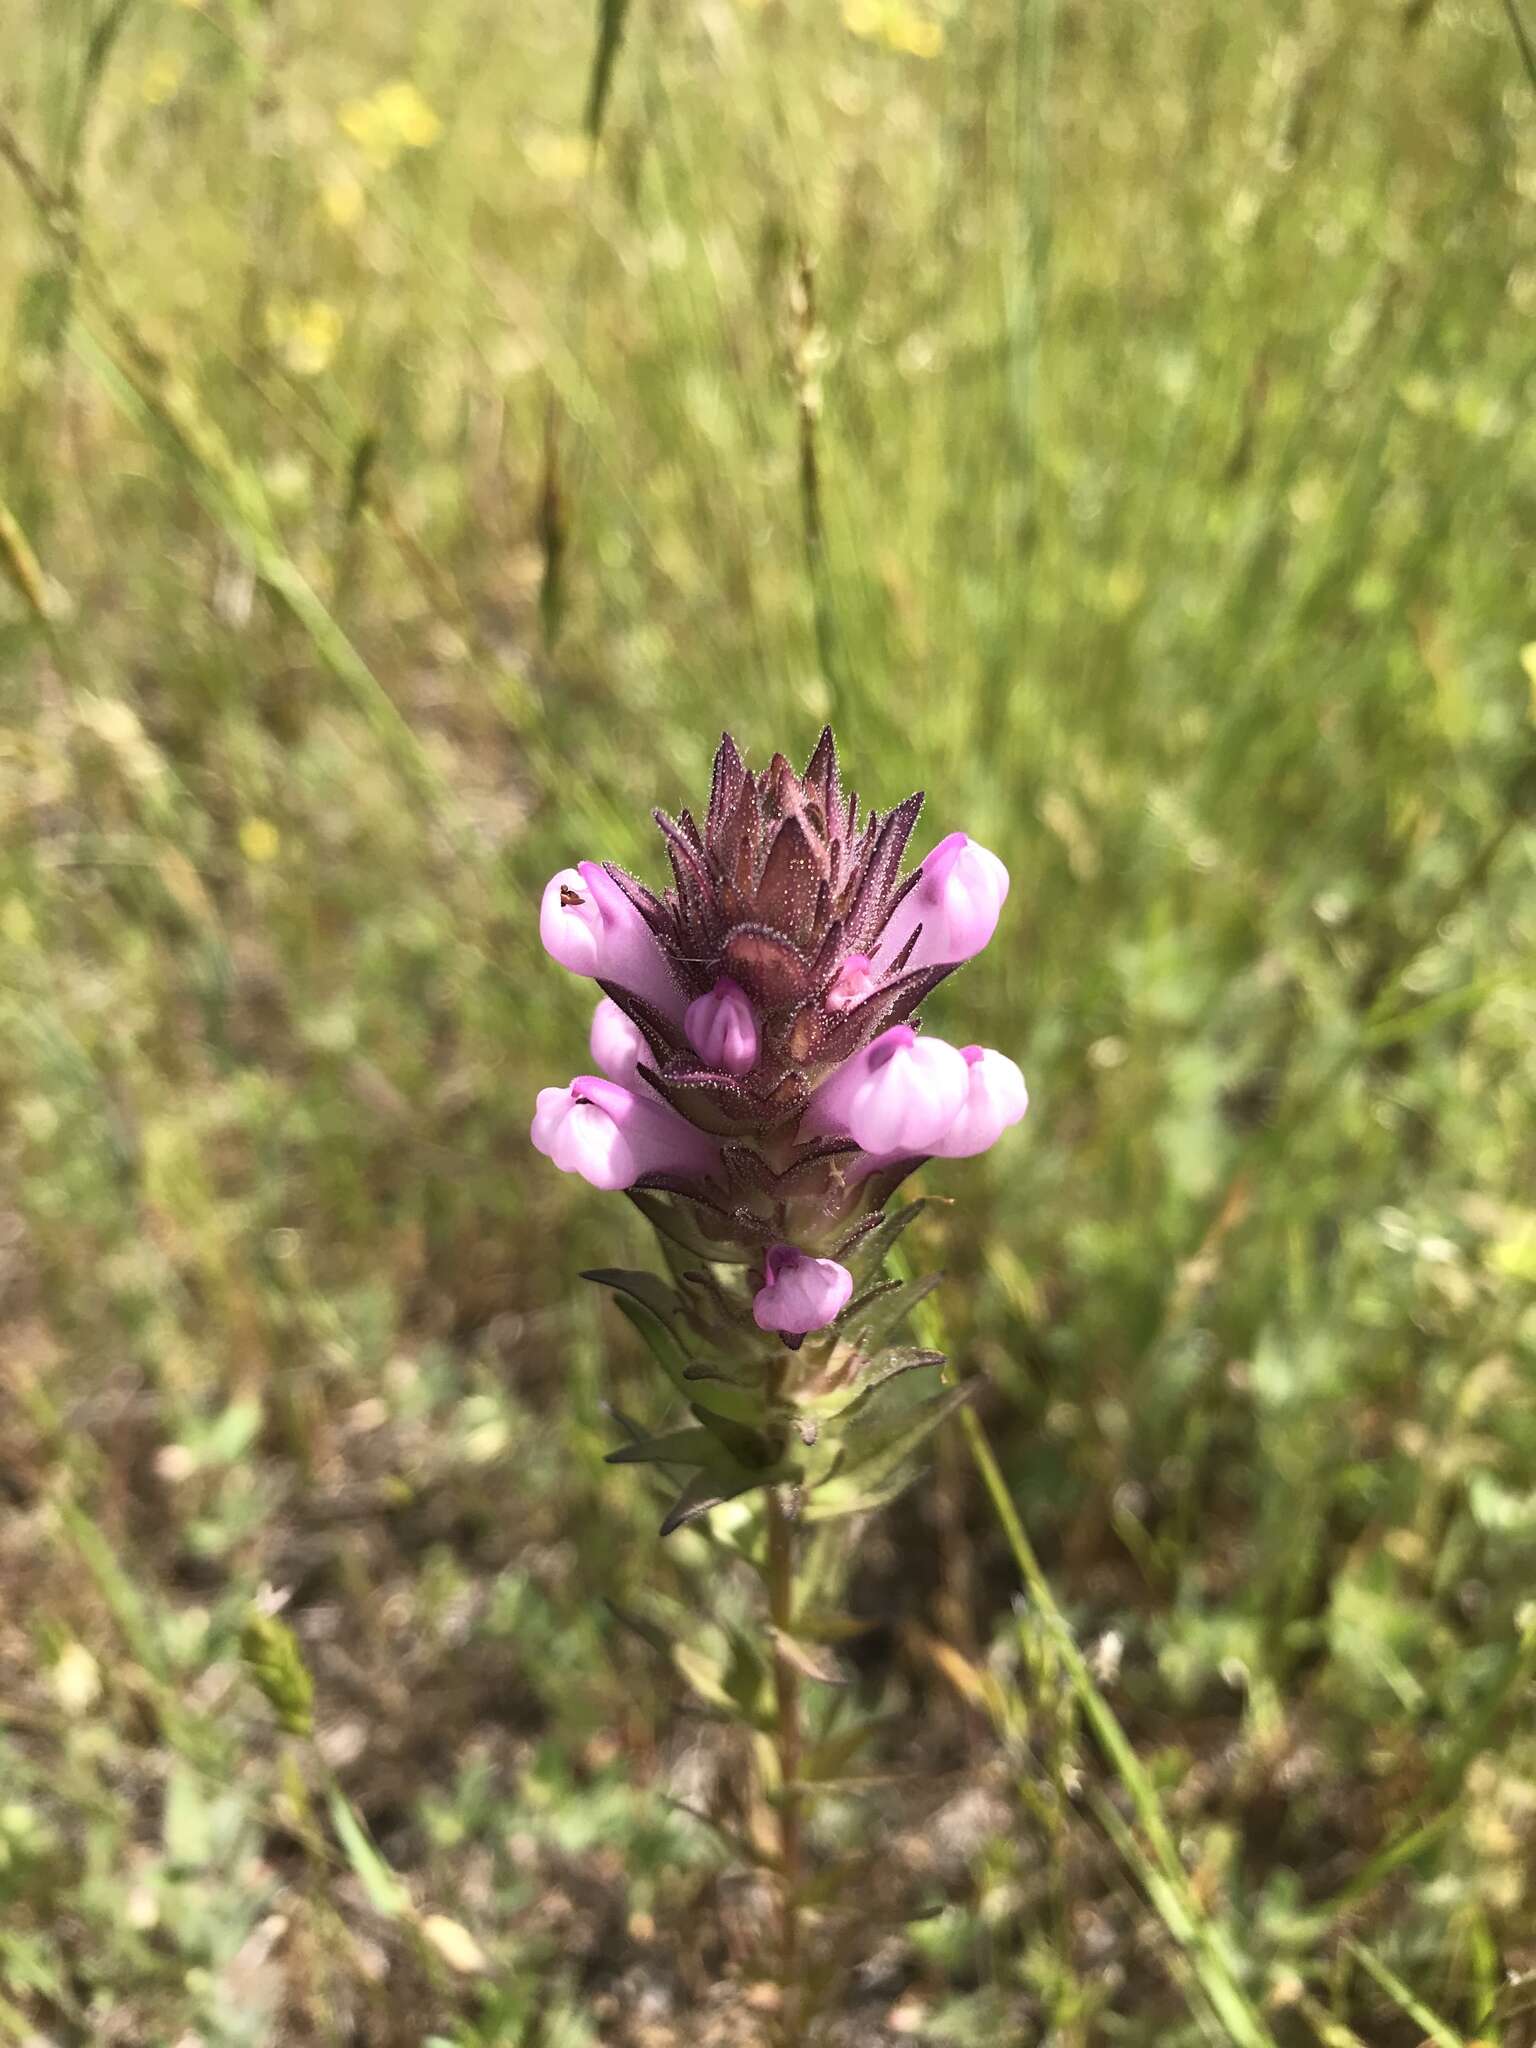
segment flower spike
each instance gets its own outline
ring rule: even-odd
[[[896,1373],[937,1358],[888,1339],[930,1281],[899,1289],[881,1273],[894,1231],[917,1207],[884,1218],[897,1186],[926,1160],[967,1158],[991,1147],[1027,1110],[1020,1069],[1003,1051],[951,1044],[916,1027],[918,1007],[993,935],[1009,889],[1003,862],[962,833],[949,834],[915,868],[905,864],[922,796],[867,813],[845,782],[829,728],[799,774],[783,754],[754,771],[728,734],[719,743],[706,807],[657,812],[671,882],[656,891],[620,868],[586,859],[554,876],[541,902],[540,935],[551,956],[601,989],[589,1036],[595,1073],[540,1092],[531,1134],[536,1150],[600,1189],[625,1189],[661,1237],[671,1279],[609,1273],[679,1392],[682,1375],[696,1426],[667,1434],[658,1464],[695,1470],[666,1525],[672,1528],[753,1487],[792,1488],[820,1516],[859,1512],[887,1497],[906,1466],[882,1449],[879,1477],[860,1478],[861,1443],[913,1445],[926,1425],[849,1423]],[[960,1393],[953,1389],[912,1411],[939,1420]]]

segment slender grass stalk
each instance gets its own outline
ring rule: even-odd
[[[1154,1786],[1095,1681],[1035,1554],[986,1433],[971,1408],[961,1409],[961,1424],[971,1454],[1032,1601],[1047,1626],[1084,1714],[1126,1792],[1152,1854],[1146,1858],[1131,1858],[1169,1930],[1189,1952],[1204,1991],[1235,2042],[1272,2045],[1273,2037],[1239,1981],[1225,1936],[1199,1909]],[[1116,1840],[1124,1855],[1132,1843],[1128,1832]],[[1101,1810],[1101,1819],[1108,1819],[1114,1809]]]
[[[1345,1947],[1375,1981],[1380,1989],[1420,2028],[1436,2048],[1464,2048],[1462,2036],[1421,2001],[1383,1961],[1357,1940],[1346,1940]]]

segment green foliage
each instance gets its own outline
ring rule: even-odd
[[[830,714],[867,799],[928,787],[933,834],[963,826],[1007,859],[1015,884],[999,942],[930,1004],[929,1026],[1017,1055],[1035,1098],[1026,1126],[986,1161],[925,1174],[926,1207],[852,1253],[864,1294],[898,1252],[949,1276],[898,1339],[869,1299],[814,1413],[831,1446],[875,1344],[905,1364],[867,1409],[897,1432],[936,1413],[928,1351],[950,1354],[996,1449],[1000,1504],[972,1479],[964,1408],[847,1574],[853,1526],[817,1523],[793,1641],[830,1647],[852,1684],[809,1686],[807,1852],[826,1946],[872,1962],[837,2025],[853,2040],[1515,2040],[1530,2025],[1536,1236],[1531,1194],[1533,765],[1530,84],[1507,10],[1309,0],[1296,9],[896,3],[595,7],[327,9],[23,0],[0,14],[0,1344],[0,1905],[0,2039],[528,2048],[758,2030],[750,1911],[720,1881],[721,1829],[754,1846],[737,1719],[764,1715],[743,1559],[759,1538],[761,1468],[705,1477],[665,1546],[644,1473],[609,1468],[613,1407],[655,1433],[766,1428],[756,1389],[633,1296],[633,1326],[568,1281],[577,1264],[642,1264],[647,1233],[527,1152],[531,1092],[579,1068],[590,1003],[538,959],[532,908],[557,864],[599,850],[655,877],[646,810],[697,787],[720,727],[800,753]],[[241,1666],[241,1628],[274,1588],[314,1685],[315,1745],[357,1827],[348,1836]],[[485,1955],[463,1971],[388,1911],[368,1854]],[[668,1203],[635,1205],[674,1238],[665,1295],[709,1252]],[[1037,1547],[1058,1618],[1020,1584],[1004,1508]]]

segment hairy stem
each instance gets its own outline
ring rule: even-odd
[[[801,1940],[799,1901],[802,1871],[802,1836],[799,1791],[801,1739],[799,1675],[777,1636],[792,1632],[794,1616],[794,1537],[780,1488],[767,1489],[767,1547],[766,1582],[770,1623],[775,1633],[773,1656],[776,1704],[775,1737],[779,1770],[780,1925],[779,1974],[782,1999],[782,2039],[786,2048],[799,2048],[805,2037],[801,1977]]]

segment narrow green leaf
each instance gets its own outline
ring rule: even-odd
[[[828,1644],[845,1643],[867,1634],[881,1625],[876,1621],[811,1606],[798,1609],[795,1615],[795,1634],[804,1640]]]
[[[695,1694],[708,1704],[732,1712],[736,1704],[726,1685],[726,1669],[722,1661],[693,1645],[680,1643],[673,1646],[671,1655],[674,1667]]]
[[[752,1476],[737,1484],[725,1482],[702,1470],[688,1483],[661,1524],[660,1533],[663,1537],[707,1514],[710,1510],[763,1483],[759,1476]]]
[[[601,1269],[580,1276],[614,1288],[616,1305],[638,1332],[674,1388],[702,1418],[718,1416],[739,1424],[755,1424],[762,1418],[762,1398],[755,1389],[745,1389],[700,1375],[688,1376],[691,1362],[670,1318],[676,1311],[675,1298],[657,1275]]]
[[[807,1750],[802,1760],[801,1777],[808,1782],[834,1783],[850,1763],[880,1734],[899,1723],[899,1717],[886,1716],[852,1724],[822,1739]]]
[[[676,1295],[658,1275],[644,1270],[616,1269],[589,1269],[581,1272],[579,1277],[638,1301],[671,1331],[681,1309]]]
[[[888,1256],[903,1233],[926,1207],[934,1206],[933,1198],[924,1197],[916,1199],[888,1217],[853,1248],[843,1263],[853,1271],[857,1281],[863,1281],[880,1273]]]
[[[868,1354],[882,1347],[895,1330],[941,1282],[943,1274],[932,1274],[921,1278],[903,1282],[880,1295],[861,1316],[855,1318],[850,1311],[844,1326],[847,1338],[858,1350]]]
[[[704,1467],[728,1477],[749,1477],[720,1439],[709,1429],[699,1426],[684,1428],[624,1444],[607,1454],[605,1461],[610,1464],[673,1464]]]
[[[120,1562],[113,1547],[95,1522],[75,1505],[67,1501],[60,1504],[60,1518],[71,1542],[91,1573],[108,1608],[137,1659],[152,1676],[165,1684],[174,1676],[159,1633],[137,1583]]]
[[[836,1394],[800,1404],[829,1424],[843,1418],[849,1419],[863,1410],[870,1396],[888,1381],[912,1370],[942,1367],[947,1361],[944,1353],[914,1346],[889,1347],[875,1356],[858,1379],[851,1397],[845,1387]]]
[[[362,1885],[371,1906],[382,1916],[393,1919],[407,1914],[410,1909],[410,1898],[404,1884],[390,1868],[369,1838],[362,1822],[338,1785],[332,1783],[327,1790],[327,1804],[334,1829],[348,1863]]]
[[[843,1452],[837,1475],[856,1475],[864,1485],[877,1485],[909,1457],[955,1411],[971,1397],[975,1381],[949,1387],[891,1415],[861,1416],[849,1429],[843,1441]]]
[[[611,1597],[605,1596],[602,1603],[619,1623],[659,1655],[671,1662],[675,1646],[673,1639],[656,1623],[622,1606]]]
[[[917,1478],[920,1467],[916,1462],[910,1462],[887,1475],[879,1484],[865,1483],[856,1475],[834,1477],[825,1481],[809,1494],[801,1518],[812,1524],[875,1513],[892,1503]]]

